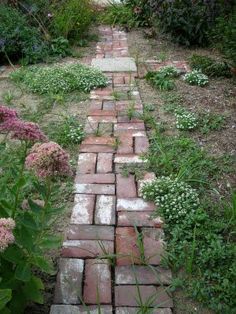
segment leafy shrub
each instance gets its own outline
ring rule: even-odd
[[[218,62],[211,58],[207,56],[204,56],[193,54],[190,59],[190,64],[191,68],[195,70],[199,70],[203,73],[211,77],[231,77],[232,75],[229,65],[225,62]]]
[[[48,52],[48,47],[43,41],[39,32],[36,27],[30,27],[27,23],[25,16],[15,9],[1,4],[0,7],[0,57],[3,60],[6,55],[10,58],[17,59],[20,57],[26,58],[28,62],[32,63],[40,61],[44,59]]]
[[[199,70],[193,70],[193,71],[184,75],[184,81],[190,84],[191,85],[195,85],[203,87],[207,85],[209,82],[208,77]]]
[[[49,67],[39,67],[33,66],[27,69],[23,68],[18,69],[11,74],[11,78],[16,82],[20,82],[24,84],[31,92],[42,94],[48,93],[49,94],[67,93],[76,90],[87,92],[97,87],[103,87],[107,85],[107,79],[99,70],[79,64],[71,64],[62,66],[56,65]]]
[[[79,40],[87,31],[92,21],[93,12],[90,0],[79,0],[81,1],[73,0],[67,0],[55,7],[53,14],[52,25],[51,23],[52,32],[58,36],[62,36],[70,40]]]
[[[189,0],[176,0],[172,1],[164,0],[149,0],[148,2],[154,14],[154,18],[163,32],[169,33],[174,41],[188,46],[193,45],[206,45],[208,42],[208,31],[214,26],[216,18],[231,8],[233,1],[227,1],[227,3],[218,1],[207,1],[199,0],[195,1]]]
[[[52,39],[50,42],[50,55],[55,56],[65,57],[66,56],[71,54],[71,51],[69,45],[69,41],[63,37],[61,35],[60,37]]]
[[[147,81],[148,81],[155,87],[161,90],[171,90],[175,88],[175,84],[173,80],[171,79],[177,77],[179,74],[178,70],[174,67],[170,66],[167,66],[162,68],[158,71],[152,72],[148,72],[146,76]]]

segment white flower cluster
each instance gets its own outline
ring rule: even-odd
[[[183,218],[187,215],[195,211],[199,206],[199,201],[198,192],[189,185],[176,179],[169,177],[162,176],[150,183],[145,184],[142,188],[142,194],[143,198],[149,200],[153,200],[158,207],[158,209],[163,215],[167,223],[181,223]]]
[[[178,109],[175,113],[176,123],[176,127],[181,130],[190,130],[194,129],[197,125],[198,123],[198,119],[196,115],[195,114],[184,109],[180,111]]]
[[[183,80],[191,85],[197,85],[202,87],[208,84],[209,82],[208,76],[204,74],[199,70],[193,70],[193,71],[184,75],[184,76]]]
[[[177,68],[173,66],[167,66],[163,67],[157,72],[166,77],[167,77],[171,78],[176,77],[179,75],[179,72]]]
[[[68,64],[66,65],[56,65],[49,67],[43,67],[35,66],[25,69],[20,69],[16,70],[13,76],[20,77],[22,82],[25,84],[30,91],[41,94],[48,93],[54,94],[70,92],[74,90],[78,90],[84,92],[88,92],[95,88],[99,87],[103,87],[107,86],[108,82],[107,78],[99,70],[80,64]],[[15,73],[18,71],[22,71],[22,73]]]
[[[68,140],[70,142],[76,144],[80,144],[83,139],[85,134],[84,135],[83,126],[81,125],[73,126],[75,125],[70,125],[65,131],[65,136]]]

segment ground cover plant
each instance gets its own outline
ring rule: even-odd
[[[178,70],[174,67],[170,66],[166,66],[157,71],[153,72],[151,71],[146,74],[146,80],[150,82],[153,86],[161,90],[171,90],[175,88],[175,84],[173,80],[173,78],[175,78],[179,76],[179,74]]]
[[[77,63],[78,64],[58,65],[54,65],[50,67],[34,67],[22,68],[18,69],[11,74],[11,78],[14,82],[21,83],[30,91],[35,93],[44,94],[50,94],[67,93],[76,90],[83,92],[88,92],[97,87],[105,87],[107,84],[107,78],[99,70]]]

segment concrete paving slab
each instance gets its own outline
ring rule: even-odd
[[[132,58],[126,57],[119,57],[115,58],[110,58],[96,59],[92,59],[92,66],[93,66],[99,69],[104,72],[137,72],[137,68],[135,62],[136,61]]]

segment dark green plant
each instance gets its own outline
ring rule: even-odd
[[[49,51],[50,55],[55,56],[63,57],[67,56],[71,54],[70,46],[69,45],[69,41],[63,37],[61,36],[57,38],[51,40],[49,44],[50,46]]]
[[[155,87],[161,90],[172,90],[175,88],[175,84],[173,80],[160,73],[158,71],[156,72],[148,72],[145,77],[147,81],[148,81]]]
[[[232,76],[229,65],[225,62],[218,62],[211,58],[207,56],[203,56],[195,54],[194,54],[189,58],[191,68],[197,70],[201,70],[202,72],[210,77],[226,77],[228,78]]]
[[[90,0],[79,0],[81,1],[73,0],[67,0],[55,7],[53,13],[53,17],[51,27],[51,31],[58,36],[62,36],[67,39],[71,41],[75,41],[79,40],[84,36],[88,29],[92,21],[93,15],[92,5]]]

